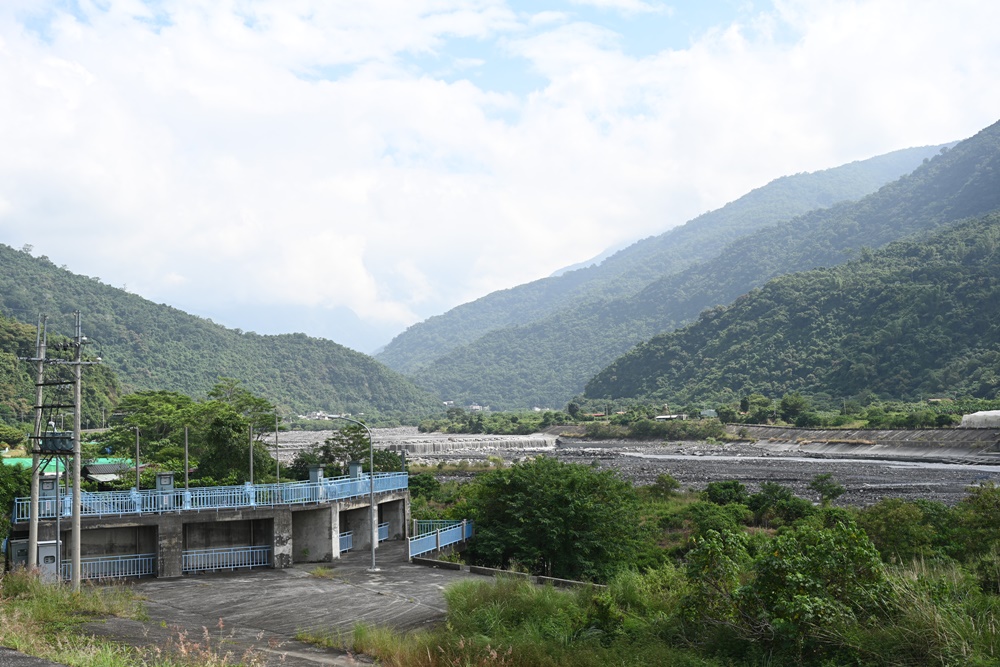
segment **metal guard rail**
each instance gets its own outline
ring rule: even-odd
[[[389,534],[389,523],[387,522],[382,523],[378,524],[378,542],[380,542],[388,540]]]
[[[408,557],[411,559],[422,554],[438,550],[446,546],[467,540],[473,536],[473,523],[469,521],[451,521],[449,526],[435,529],[431,532],[409,538],[408,550]]]
[[[156,553],[128,555],[85,557],[80,559],[81,580],[85,580],[153,576],[157,575],[157,557]],[[65,580],[70,580],[72,576],[72,562],[62,561],[62,575]]]
[[[182,572],[186,573],[193,572],[271,566],[272,546],[246,546],[244,547],[231,547],[191,550],[183,550],[182,555]]]
[[[340,533],[339,538],[339,550],[341,553],[353,550],[353,531],[347,531],[349,532]]]
[[[324,479],[320,482],[291,482],[278,484],[208,487],[164,491],[146,490],[139,491],[81,492],[81,516],[118,516],[134,514],[192,511],[316,503],[366,496],[371,493],[370,476],[366,474],[359,478],[352,478],[348,476]],[[404,472],[391,473],[376,473],[374,477],[374,492],[379,493],[408,489],[408,475]],[[46,497],[39,500],[39,519],[54,519],[58,513],[55,499]],[[30,498],[15,499],[14,522],[29,521]],[[71,516],[71,502],[68,496],[60,499],[63,517]]]

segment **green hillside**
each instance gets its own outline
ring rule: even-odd
[[[773,397],[796,391],[805,395],[858,396],[869,392],[881,397],[911,400],[931,396],[967,396],[996,399],[1000,386],[1000,213],[960,223],[918,242],[897,242],[879,251],[867,251],[849,264],[780,277],[736,300],[732,305],[706,311],[689,327],[654,338],[623,357],[588,384],[586,396],[655,398],[681,404],[712,399],[732,400],[756,392]]]
[[[707,260],[665,276],[628,298],[595,300],[551,314],[550,318],[522,327],[491,333],[443,358],[414,374],[418,382],[448,399],[475,400],[496,407],[526,406],[558,407],[580,392],[593,375],[636,343],[694,320],[702,310],[727,303],[777,275],[844,263],[863,247],[880,247],[892,241],[963,218],[1000,209],[1000,123],[923,163],[912,173],[855,203],[843,203],[759,230],[730,244]],[[595,386],[596,395],[615,394],[602,382]]]
[[[19,358],[31,358],[35,356],[36,326],[24,324],[0,315],[0,422],[13,423],[33,423],[35,398],[35,366],[29,362],[19,361]],[[117,402],[121,392],[118,381],[113,371],[103,365],[85,366],[83,389],[83,407],[81,417],[84,427],[95,426],[101,424],[102,408],[107,415]],[[71,386],[49,388],[49,403],[67,404],[72,402]],[[69,366],[49,365],[46,370],[46,380],[50,382],[57,380],[73,380]],[[69,340],[56,334],[49,337],[50,348],[46,355],[49,359],[71,358],[70,352],[55,350],[55,344]]]
[[[332,342],[299,334],[269,336],[229,329],[208,321],[57,267],[44,257],[36,257],[0,244],[0,313],[34,325],[38,313],[47,313],[51,332],[72,333],[72,311],[82,311],[84,334],[94,341],[93,352],[102,356],[107,367],[117,373],[125,391],[156,389],[177,391],[197,397],[205,395],[221,376],[241,380],[247,389],[279,405],[283,410],[298,412],[320,409],[332,412],[377,413],[382,415],[425,414],[438,411],[439,400],[368,356]]]
[[[716,256],[725,245],[758,229],[775,224],[814,209],[862,197],[917,167],[921,162],[937,153],[941,147],[925,147],[905,150],[819,172],[783,177],[755,190],[718,210],[707,213],[663,234],[640,241],[620,251],[599,264],[494,293],[417,324],[398,336],[377,356],[378,360],[401,372],[412,373],[493,331],[526,325],[550,317],[554,311],[596,300],[619,298],[634,294],[653,281]],[[498,388],[512,386],[504,380],[497,382]],[[524,378],[525,382],[535,382],[536,378]],[[599,365],[586,374],[585,378],[598,369]]]

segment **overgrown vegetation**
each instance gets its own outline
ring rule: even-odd
[[[135,647],[96,637],[82,630],[83,623],[114,617],[146,621],[142,600],[125,586],[85,586],[76,594],[67,586],[43,582],[36,573],[19,569],[0,575],[0,645],[28,654],[75,667],[223,667],[241,665],[252,667],[263,662],[254,652],[237,654],[226,643],[228,639],[223,628],[211,633],[206,628],[200,636],[192,637],[183,632],[177,632],[164,644],[145,647]]]
[[[924,501],[886,500],[864,509],[831,506],[843,488],[830,475],[818,474],[810,485],[813,496],[801,499],[780,484],[766,483],[753,493],[736,480],[712,481],[702,493],[683,492],[675,479],[665,474],[652,485],[625,492],[636,522],[610,512],[602,520],[633,532],[639,542],[632,549],[605,556],[600,578],[608,586],[563,591],[511,579],[463,582],[447,591],[448,613],[445,624],[434,630],[403,634],[361,625],[344,635],[303,634],[305,639],[373,655],[385,665],[727,665],[989,665],[1000,659],[1000,486],[977,486],[955,508]],[[540,553],[545,547],[530,540],[553,538],[558,525],[582,526],[558,498],[525,483],[521,476],[534,476],[547,486],[559,487],[554,475],[573,487],[588,468],[536,461],[482,475],[488,483],[442,484],[427,474],[414,479],[413,494],[469,516],[483,495],[510,509],[480,518],[466,558],[472,560],[499,550],[525,549],[525,553]],[[506,565],[540,572],[531,557],[509,558]],[[586,505],[588,494],[582,489],[573,496]],[[538,514],[528,501],[537,497]],[[505,531],[519,525],[520,535]]]

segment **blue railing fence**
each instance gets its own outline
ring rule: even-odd
[[[81,580],[98,580],[102,579],[153,576],[157,575],[157,557],[155,553],[145,554],[84,557],[80,559]],[[70,580],[72,576],[72,563],[68,561],[62,561],[62,575],[64,579]]]
[[[183,550],[182,555],[182,572],[187,573],[259,567],[269,567],[271,563],[272,546],[243,546],[190,550]]]
[[[409,558],[433,551],[439,550],[443,547],[465,541],[473,536],[473,522],[465,520],[459,521],[429,521],[425,522],[415,521],[415,535],[409,538],[408,553]],[[425,531],[421,534],[420,529]]]
[[[341,553],[349,551],[353,549],[353,531],[349,531],[339,534],[339,548]]]
[[[378,524],[378,542],[380,542],[388,540],[389,534],[389,522],[386,522]]]
[[[372,492],[372,478],[366,474],[356,478],[346,476],[325,479],[320,482],[291,482],[276,484],[193,488],[189,490],[175,489],[168,491],[142,490],[103,492],[81,492],[81,516],[119,516],[137,514],[209,510],[316,503],[366,496]],[[408,488],[408,476],[405,472],[375,473],[374,478],[374,493],[380,493],[401,490]],[[13,517],[15,522],[29,521],[30,515],[30,498],[16,498]],[[53,519],[59,512],[54,499],[42,498],[39,503],[39,519]],[[69,517],[71,513],[70,497],[66,497],[61,504],[61,516]]]

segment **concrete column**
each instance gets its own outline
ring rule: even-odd
[[[341,502],[334,502],[330,508],[330,526],[331,528],[330,533],[332,541],[331,546],[331,559],[339,559],[341,555],[340,548],[340,541],[339,537],[341,530],[340,516],[341,506]]]
[[[273,521],[273,541],[272,562],[275,569],[291,568],[293,560],[293,524],[291,508],[285,507],[275,509]]]
[[[158,526],[157,576],[161,578],[182,577],[183,523],[179,517],[172,517],[163,514]]]

